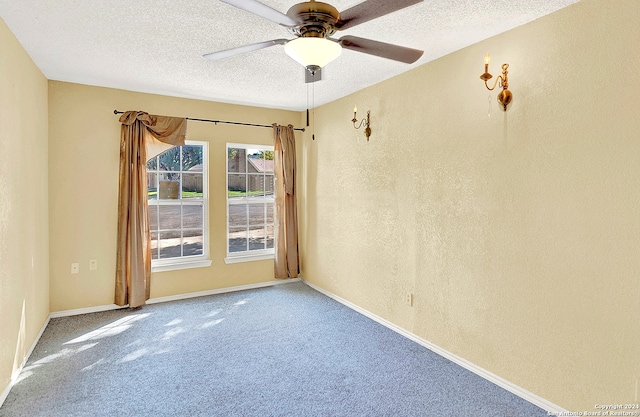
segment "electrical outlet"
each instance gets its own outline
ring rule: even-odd
[[[405,301],[408,306],[413,306],[413,293],[409,292],[408,291],[405,295]]]
[[[97,270],[98,268],[97,260],[96,259],[92,259],[90,260],[89,261],[89,269],[93,271],[93,270]]]
[[[79,272],[79,263],[72,263],[71,266],[71,274],[78,274]]]

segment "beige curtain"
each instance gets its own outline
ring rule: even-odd
[[[149,159],[172,147],[184,144],[186,133],[186,119],[151,115],[138,111],[127,111],[120,116],[121,128],[119,187],[117,256],[116,275],[115,304],[121,306],[128,305],[132,308],[144,305],[150,296],[151,251],[148,218],[148,197],[146,171],[146,164]]]
[[[295,140],[293,126],[290,125],[286,127],[274,124],[274,167],[276,180],[275,191],[275,228],[274,232],[275,238],[275,278],[281,279],[297,277],[299,273],[298,232],[295,179],[296,173],[296,161]]]

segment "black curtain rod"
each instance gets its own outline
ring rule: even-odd
[[[220,123],[237,125],[248,126],[259,127],[270,128],[274,127],[269,125],[253,124],[240,122],[236,122],[216,120],[205,119],[195,118],[186,117],[186,120],[206,122],[217,124]],[[304,132],[306,128],[294,128],[294,130]],[[114,110],[114,114],[122,114],[125,112]]]

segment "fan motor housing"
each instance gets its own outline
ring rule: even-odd
[[[293,19],[302,23],[294,27],[287,27],[288,31],[293,34],[300,37],[319,37],[324,38],[333,34],[338,30],[334,27],[340,19],[340,14],[336,8],[327,3],[312,1],[305,2],[296,4],[288,10],[287,15]]]

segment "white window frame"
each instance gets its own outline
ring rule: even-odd
[[[209,256],[209,229],[208,225],[209,203],[208,195],[209,193],[208,183],[209,171],[209,161],[208,142],[191,140],[186,140],[184,145],[202,146],[202,167],[203,195],[202,199],[185,199],[179,198],[175,200],[160,199],[148,200],[149,206],[149,210],[155,209],[161,205],[203,205],[203,240],[202,255],[181,256],[179,257],[159,259],[152,259],[152,272],[159,272],[183,269],[206,267],[210,266],[212,262]],[[179,192],[182,193],[182,184],[180,181]],[[151,172],[165,172],[156,170]],[[158,222],[160,221],[158,212]]]
[[[266,151],[274,151],[273,145],[252,144],[240,143],[227,143],[225,150],[225,174],[226,178],[225,181],[226,185],[225,189],[226,207],[226,239],[225,243],[227,255],[225,259],[226,264],[272,259],[275,257],[275,248],[268,248],[261,250],[249,250],[241,252],[229,252],[230,213],[229,212],[229,206],[235,204],[263,204],[267,202],[273,203],[273,209],[275,212],[275,198],[274,196],[257,199],[255,197],[249,198],[245,197],[230,199],[228,194],[229,186],[229,175],[228,156],[230,148],[254,149]]]

